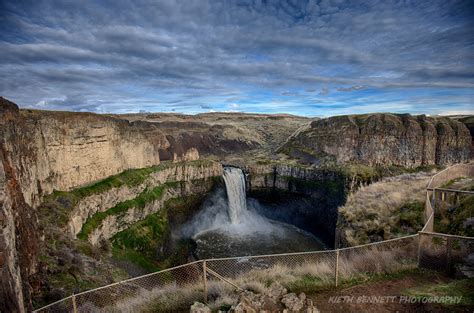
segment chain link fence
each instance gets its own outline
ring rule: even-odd
[[[419,266],[425,268],[440,271],[444,271],[450,274],[454,274],[457,276],[465,276],[470,274],[474,274],[474,237],[468,237],[456,236],[438,233],[428,233],[420,232],[419,235],[420,246],[419,261]]]
[[[460,177],[474,177],[474,166],[473,162],[468,164],[458,164],[447,168],[432,176],[427,186],[427,189],[425,205],[425,224],[422,230],[424,232],[435,232],[434,223],[436,207],[437,203],[446,199],[449,193],[454,193],[457,198],[459,191],[440,188],[445,183]]]
[[[213,259],[199,261],[131,279],[74,295],[40,309],[35,312],[169,312],[186,311],[196,301],[210,303],[213,308],[237,301],[239,290],[251,290],[262,293],[267,292],[272,282],[276,281],[291,290],[334,285],[346,280],[360,278],[367,274],[393,272],[417,266],[418,234],[382,242],[342,249],[311,252]]]
[[[204,301],[204,292],[205,288],[204,277],[203,261],[197,261],[191,263],[123,281],[99,288],[77,294],[37,310],[37,312],[158,312],[175,312],[181,310],[189,310],[189,306],[196,301]]]
[[[314,287],[336,285],[347,280],[357,279],[375,273],[388,273],[406,269],[420,267],[445,271],[458,274],[469,269],[469,258],[474,256],[474,238],[433,233],[434,210],[432,203],[436,195],[434,188],[441,186],[446,181],[462,176],[474,176],[474,164],[453,166],[433,176],[428,185],[426,198],[425,215],[426,224],[422,231],[414,235],[364,245],[332,250],[295,253],[225,258],[201,260],[84,292],[66,298],[39,309],[35,312],[170,312],[187,311],[195,301],[206,302],[214,309],[218,309],[221,305],[231,303],[237,299],[239,290],[252,290],[256,292],[266,292],[272,282],[277,281],[290,290],[306,290]]]

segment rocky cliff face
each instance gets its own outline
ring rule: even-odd
[[[370,165],[395,165],[407,167],[415,167],[423,165],[440,165],[461,162],[468,160],[470,156],[471,137],[467,128],[460,122],[448,118],[404,115],[384,114],[373,114],[369,115],[347,116],[339,116],[315,121],[290,137],[280,150],[290,155],[298,157],[303,154],[312,158],[314,162],[333,159],[340,163],[349,162],[358,162]]]
[[[248,195],[259,200],[263,204],[261,213],[267,217],[289,223],[313,233],[324,241],[327,246],[332,247],[334,243],[335,229],[337,218],[337,207],[345,202],[348,180],[342,171],[294,166],[282,164],[268,164],[266,165],[250,165],[246,167]]]
[[[11,311],[22,311],[29,306],[29,277],[34,271],[36,267],[40,235],[37,230],[37,218],[35,208],[39,203],[42,196],[55,190],[65,190],[118,173],[126,169],[144,167],[160,163],[158,151],[166,146],[166,141],[153,126],[143,122],[131,123],[127,121],[91,114],[78,114],[55,112],[20,111],[16,105],[6,99],[0,98],[0,162],[4,179],[0,183],[2,191],[0,218],[0,246],[2,250],[0,256],[0,267],[2,275],[2,284],[0,310]]]
[[[24,177],[21,185],[29,203],[34,204],[38,202],[34,195],[50,194],[53,190],[67,190],[123,171],[130,168],[142,168],[160,163],[158,150],[166,146],[166,142],[162,134],[151,125],[144,123],[133,124],[125,121],[87,113],[48,112],[22,111],[20,117],[23,121],[22,133],[28,136],[29,141],[27,145],[30,151],[31,163],[24,167],[25,172],[20,176]],[[5,145],[7,149],[13,150],[14,138],[5,138]],[[30,179],[33,183],[26,181]]]
[[[33,160],[26,144],[31,140],[21,131],[22,125],[19,111],[16,105],[1,98],[0,103],[0,237],[0,311],[20,312],[31,308],[29,290],[28,277],[35,270],[38,250],[38,240],[37,221],[34,211],[30,206],[25,198],[21,188],[23,173],[29,171],[29,162]],[[7,144],[8,140],[14,140]],[[16,154],[21,151],[21,154]]]

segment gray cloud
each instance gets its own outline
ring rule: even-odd
[[[361,90],[365,89],[366,87],[359,85],[355,85],[350,87],[345,88],[343,87],[337,88],[337,91],[345,92],[349,92]]]
[[[325,87],[323,87],[319,93],[319,95],[320,95],[324,96],[329,94],[330,92],[329,88]]]
[[[194,0],[130,1],[68,2],[52,1],[3,1],[0,7],[0,47],[2,54],[0,61],[0,93],[25,106],[59,109],[125,112],[138,105],[146,106],[145,110],[162,109],[194,111],[225,108],[236,99],[252,102],[256,97],[263,102],[276,95],[294,98],[295,102],[308,100],[302,92],[292,91],[298,89],[329,96],[329,90],[348,92],[368,88],[382,90],[405,88],[453,88],[471,90],[474,86],[474,34],[472,30],[473,6],[471,1],[416,1],[410,2],[373,0],[360,3],[341,1],[244,1]],[[268,96],[260,98],[259,92]],[[246,109],[239,101],[240,109]]]

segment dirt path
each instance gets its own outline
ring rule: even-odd
[[[474,308],[457,305],[446,306],[441,304],[425,303],[404,303],[408,301],[407,294],[407,289],[431,285],[446,283],[452,280],[440,274],[430,273],[425,274],[412,275],[399,278],[388,281],[371,282],[354,286],[336,291],[324,291],[313,294],[308,294],[309,298],[313,299],[316,306],[322,313],[327,312],[342,312],[346,313],[357,312],[374,312],[378,313],[389,312],[474,312]],[[386,303],[375,303],[376,300],[381,300]],[[336,296],[346,297],[348,298],[340,298]],[[344,303],[343,300],[348,300]],[[373,303],[367,303],[368,301]]]

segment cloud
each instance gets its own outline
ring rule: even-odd
[[[0,94],[13,100],[23,107],[102,112],[127,112],[131,110],[172,111],[191,113],[232,109],[305,114],[314,114],[313,110],[336,110],[329,107],[315,107],[314,96],[319,95],[348,111],[354,110],[351,104],[369,100],[366,107],[383,110],[393,109],[385,100],[396,100],[400,107],[413,112],[429,108],[440,111],[454,105],[463,110],[466,103],[472,103],[474,83],[474,40],[471,21],[474,15],[474,8],[469,0],[450,1],[434,0],[429,3],[370,0],[360,4],[335,0],[275,1],[225,0],[100,1],[84,5],[78,2],[4,0],[0,6],[0,51]],[[432,102],[433,107],[424,105],[419,99]],[[375,97],[364,97],[370,91]],[[228,103],[241,105],[234,109]],[[414,103],[407,107],[400,103]]]
[[[325,96],[329,94],[330,92],[329,88],[325,87],[323,87],[319,93],[319,95]]]
[[[343,87],[337,88],[337,91],[346,92],[350,92],[355,91],[364,90],[366,87],[359,85],[355,85],[350,87],[345,88]]]

